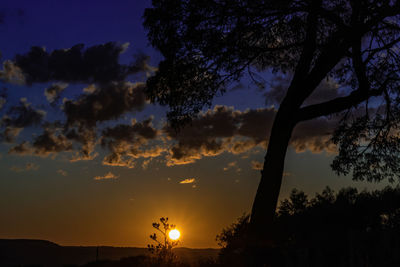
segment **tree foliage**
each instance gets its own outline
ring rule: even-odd
[[[346,266],[350,261],[356,266],[366,265],[373,266],[395,266],[400,263],[400,258],[397,256],[400,250],[400,187],[383,189],[370,192],[364,191],[360,192],[354,188],[344,188],[336,193],[328,187],[311,198],[301,191],[293,189],[289,197],[281,201],[276,215],[275,244],[269,256],[277,262],[276,266],[298,266],[303,264],[314,266]],[[249,216],[244,215],[229,227],[225,228],[217,238],[221,247],[220,262],[228,266],[245,266],[248,261],[246,251],[246,239],[248,238]]]
[[[352,171],[356,180],[379,181],[387,177],[391,180],[400,175],[399,157],[400,143],[398,134],[399,120],[399,81],[400,1],[392,0],[283,0],[240,1],[210,0],[205,1],[183,0],[153,0],[153,7],[146,10],[144,24],[148,31],[149,41],[165,56],[156,74],[147,81],[147,92],[151,100],[170,106],[169,121],[177,127],[194,116],[205,106],[210,105],[214,96],[224,93],[228,85],[248,73],[258,83],[262,82],[254,73],[261,71],[283,72],[292,75],[292,81],[279,109],[290,109],[294,123],[344,111],[341,125],[332,140],[339,146],[339,154],[331,166],[338,174],[348,174]],[[328,78],[334,80],[347,94],[315,105],[304,106],[304,102],[315,90],[322,80]]]

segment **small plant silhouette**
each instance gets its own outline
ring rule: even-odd
[[[155,233],[151,234],[150,237],[157,245],[152,244],[148,244],[149,251],[157,257],[159,261],[167,264],[171,264],[175,261],[176,257],[171,250],[179,244],[179,240],[171,240],[168,235],[170,231],[176,228],[176,226],[168,223],[168,217],[162,217],[159,219],[160,223],[154,222],[152,225],[157,231],[161,233],[161,238]]]

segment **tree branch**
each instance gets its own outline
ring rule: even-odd
[[[307,19],[306,30],[306,34],[302,52],[299,61],[298,65],[296,67],[295,74],[292,81],[296,81],[303,78],[307,75],[310,70],[312,61],[314,56],[314,53],[316,49],[316,40],[318,25],[318,9],[321,4],[321,0],[314,0],[309,7],[310,9]]]
[[[352,46],[352,61],[355,73],[359,84],[359,88],[366,91],[369,91],[370,87],[370,86],[366,73],[366,68],[365,64],[362,59],[361,50],[361,38],[360,38],[356,40],[355,40]]]
[[[354,91],[347,96],[343,97],[339,97],[329,101],[317,104],[311,105],[301,108],[297,114],[296,119],[297,122],[314,119],[323,116],[325,116],[343,111],[365,101],[371,97],[381,95],[386,85],[388,80],[378,89],[368,91],[361,89]]]

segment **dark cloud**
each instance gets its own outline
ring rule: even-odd
[[[0,110],[4,107],[7,101],[6,98],[2,97],[0,97]]]
[[[31,104],[27,102],[27,100],[23,98],[20,102],[19,105],[13,106],[8,110],[6,115],[2,117],[1,125],[7,127],[11,127],[22,128],[30,126],[40,125],[46,113],[43,111],[34,109]]]
[[[34,153],[41,156],[46,156],[51,153],[55,153],[67,151],[71,151],[72,149],[72,142],[65,137],[64,135],[60,134],[55,134],[53,131],[49,130],[45,130],[44,133],[35,138],[33,142],[32,146],[34,149]]]
[[[70,126],[76,125],[86,127],[93,127],[97,125],[95,123],[119,118],[122,115],[127,112],[142,110],[146,103],[146,98],[143,91],[144,87],[144,83],[116,82],[97,86],[93,93],[81,95],[78,100],[66,100],[63,107],[67,120],[67,125]]]
[[[143,93],[144,84],[139,83],[135,84],[127,82],[114,82],[105,84],[90,85],[78,99],[64,101],[63,109],[66,115],[66,123],[42,123],[44,112],[35,110],[25,100],[21,101],[20,105],[12,108],[1,121],[4,129],[3,138],[11,142],[15,140],[22,128],[33,125],[41,125],[45,130],[41,135],[34,137],[32,143],[24,142],[11,148],[8,153],[27,155],[25,154],[44,156],[61,152],[75,152],[70,161],[91,160],[97,156],[96,147],[98,143],[110,153],[103,158],[102,164],[110,166],[121,166],[131,168],[135,167],[138,158],[144,158],[142,165],[144,169],[154,157],[166,156],[166,162],[167,166],[192,163],[204,157],[215,156],[225,152],[239,155],[256,147],[266,148],[276,112],[276,108],[263,108],[251,110],[239,111],[227,106],[216,106],[212,109],[202,113],[178,132],[166,124],[162,129],[158,129],[153,126],[153,117],[141,122],[132,119],[131,124],[119,124],[107,127],[100,132],[97,127],[98,123],[120,118],[123,114],[143,108],[146,103],[146,99]],[[293,133],[290,144],[298,153],[308,150],[314,153],[318,153],[323,151],[334,152],[336,148],[330,143],[330,136],[338,123],[339,117],[322,118],[298,124]],[[52,99],[57,96],[63,90],[59,88],[47,89],[48,96]],[[259,168],[258,165],[253,164],[253,168]],[[313,99],[321,99],[316,95]]]
[[[29,142],[25,141],[11,148],[8,152],[9,154],[24,155],[30,155],[33,153],[33,149],[31,146]]]
[[[131,158],[127,158],[122,154],[114,152],[108,155],[103,159],[102,164],[108,166],[116,166],[121,167],[134,168],[135,166],[135,161]]]
[[[334,80],[330,79],[324,79],[317,88],[304,102],[304,106],[312,104],[315,104],[330,100],[339,97],[344,96],[344,92],[340,90],[340,86]],[[288,88],[291,82],[292,76],[288,74],[283,75],[276,75],[272,78],[270,86],[268,90],[264,95],[266,98],[266,104],[280,104],[285,96]]]
[[[96,131],[94,129],[82,128],[77,129],[69,129],[65,135],[69,140],[74,141],[80,145],[79,149],[75,152],[74,156],[69,161],[74,162],[84,160],[92,160],[99,154],[95,151],[95,147],[98,142],[97,137]]]
[[[63,83],[56,83],[54,84],[53,84],[49,87],[45,89],[44,94],[50,104],[54,104],[56,102],[60,99],[60,95],[68,85],[69,84]]]
[[[331,141],[331,136],[338,125],[340,120],[340,116],[334,116],[329,118],[323,117],[309,121],[299,123],[295,128],[290,141],[290,145],[299,153],[308,150],[314,153],[320,153],[324,151],[331,153],[336,153],[336,147]]]
[[[21,130],[31,126],[40,126],[44,131],[40,136],[34,136],[32,140],[23,142],[11,148],[8,153],[24,155],[28,154],[33,155],[45,156],[65,151],[74,153],[70,161],[87,160],[94,159],[98,154],[95,150],[100,141],[111,153],[105,161],[111,164],[121,162],[126,158],[153,157],[162,153],[166,150],[158,146],[144,147],[148,142],[156,137],[159,131],[151,125],[151,119],[140,123],[134,122],[130,125],[105,128],[104,132],[99,132],[99,124],[107,121],[116,120],[126,113],[142,110],[148,102],[144,93],[145,83],[132,83],[125,80],[130,75],[144,73],[148,75],[156,70],[149,65],[149,57],[140,53],[135,55],[131,64],[124,65],[119,63],[119,55],[125,52],[130,43],[120,44],[110,42],[85,48],[82,44],[76,45],[68,49],[60,49],[48,51],[40,47],[32,47],[28,53],[16,55],[13,61],[8,60],[3,62],[3,68],[0,72],[0,80],[11,83],[27,83],[25,84],[56,82],[44,90],[44,94],[50,104],[54,105],[58,104],[61,95],[69,83],[88,83],[82,94],[72,99],[64,98],[61,108],[65,115],[65,121],[60,121],[56,123],[44,121],[45,112],[36,109],[23,98],[19,104],[10,107],[0,121],[0,139],[7,142],[14,142]],[[0,110],[5,104],[7,99],[0,94]],[[122,152],[125,144],[126,151]]]
[[[4,142],[11,143],[15,141],[15,140],[23,129],[23,128],[10,127],[6,127],[2,134],[1,132],[0,135],[1,140],[6,141]]]
[[[276,110],[272,108],[241,111],[237,111],[230,107],[222,106],[217,106],[213,109],[201,114],[188,125],[178,132],[172,128],[165,126],[164,130],[168,138],[178,142],[172,147],[168,161],[168,165],[175,165],[191,163],[205,156],[215,156],[225,152],[229,152],[237,154],[242,153],[251,149],[258,145],[264,145],[272,125]]]
[[[211,156],[215,156],[225,152],[236,154],[240,154],[250,150],[258,146],[266,148],[268,143],[268,139],[276,112],[275,108],[269,108],[241,111],[234,110],[233,108],[224,106],[217,106],[213,109],[201,114],[193,120],[191,124],[184,127],[178,132],[167,126],[164,129],[168,139],[175,143],[170,150],[167,163],[168,166],[192,163],[203,157]],[[330,141],[330,137],[335,127],[338,125],[339,117],[327,118],[323,117],[315,120],[300,123],[295,129],[290,144],[297,152],[302,152],[308,150],[314,153],[318,153],[324,151],[331,152],[335,152],[335,147]]]
[[[147,76],[148,76],[154,73],[157,69],[157,68],[152,66],[149,64],[150,60],[150,58],[149,56],[142,53],[138,53],[134,55],[134,59],[133,63],[130,68],[131,73],[145,72]]]
[[[21,70],[28,84],[37,83],[43,83],[53,81],[59,81],[69,83],[106,83],[114,81],[123,81],[129,75],[141,72],[153,72],[154,68],[150,67],[148,63],[149,57],[143,54],[137,54],[134,59],[133,64],[125,65],[119,63],[119,56],[126,50],[129,43],[121,44],[110,42],[85,48],[83,44],[79,44],[67,49],[58,49],[48,52],[42,47],[33,46],[27,54],[17,54],[12,64]]]
[[[153,118],[151,117],[141,122],[137,122],[136,120],[132,120],[132,125],[121,124],[113,127],[109,127],[102,131],[102,145],[107,146],[110,150],[114,150],[123,143],[136,144],[140,145],[156,138],[159,132],[158,130],[153,127],[152,122]]]
[[[132,120],[132,125],[127,125],[123,124],[107,128],[102,133],[102,140],[101,142],[102,146],[107,148],[112,152],[104,158],[103,163],[104,165],[117,166],[125,166],[131,168],[133,168],[135,164],[135,159],[140,158],[151,158],[160,156],[166,149],[159,146],[148,146],[149,142],[156,139],[161,132],[152,126],[152,117],[141,122],[137,122],[136,120]]]
[[[15,63],[9,60],[7,60],[3,62],[3,68],[0,72],[0,80],[1,80],[7,83],[20,84],[24,84],[25,82],[25,76],[22,71],[19,67],[15,65]]]
[[[43,133],[35,138],[31,144],[25,141],[18,145],[13,147],[9,150],[9,154],[28,155],[34,155],[41,156],[45,157],[51,154],[55,154],[66,151],[72,151],[72,142],[63,135],[59,133],[56,133],[52,130],[46,129]]]
[[[123,46],[112,42],[93,46],[84,49],[84,44],[78,44],[68,49],[58,49],[48,53],[44,48],[35,46],[26,54],[20,54],[15,57],[15,65],[19,67],[23,72],[26,78],[26,82],[29,84],[38,82],[41,83],[52,81],[75,82],[91,83],[96,82],[122,81],[130,72],[131,67],[119,64],[119,55],[124,50]]]
[[[0,89],[0,111],[4,108],[7,102],[8,94],[8,89],[5,87],[4,87]]]

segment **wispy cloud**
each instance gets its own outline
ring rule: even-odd
[[[263,163],[258,161],[251,161],[251,165],[252,169],[257,170],[262,170],[263,166]]]
[[[228,163],[226,167],[223,168],[224,171],[226,171],[230,169],[231,168],[233,168],[237,166],[237,161],[233,161],[233,162]]]
[[[112,172],[109,172],[103,176],[96,176],[95,175],[94,180],[100,180],[113,179],[117,179],[119,176],[114,175]]]
[[[9,169],[16,172],[21,172],[34,170],[34,171],[39,169],[39,166],[33,163],[27,163],[26,165],[22,167],[18,166],[13,166]]]
[[[69,174],[67,172],[61,169],[57,170],[57,173],[63,176],[67,176]]]
[[[189,178],[185,179],[179,182],[181,184],[191,184],[195,182],[197,180],[194,178]]]

